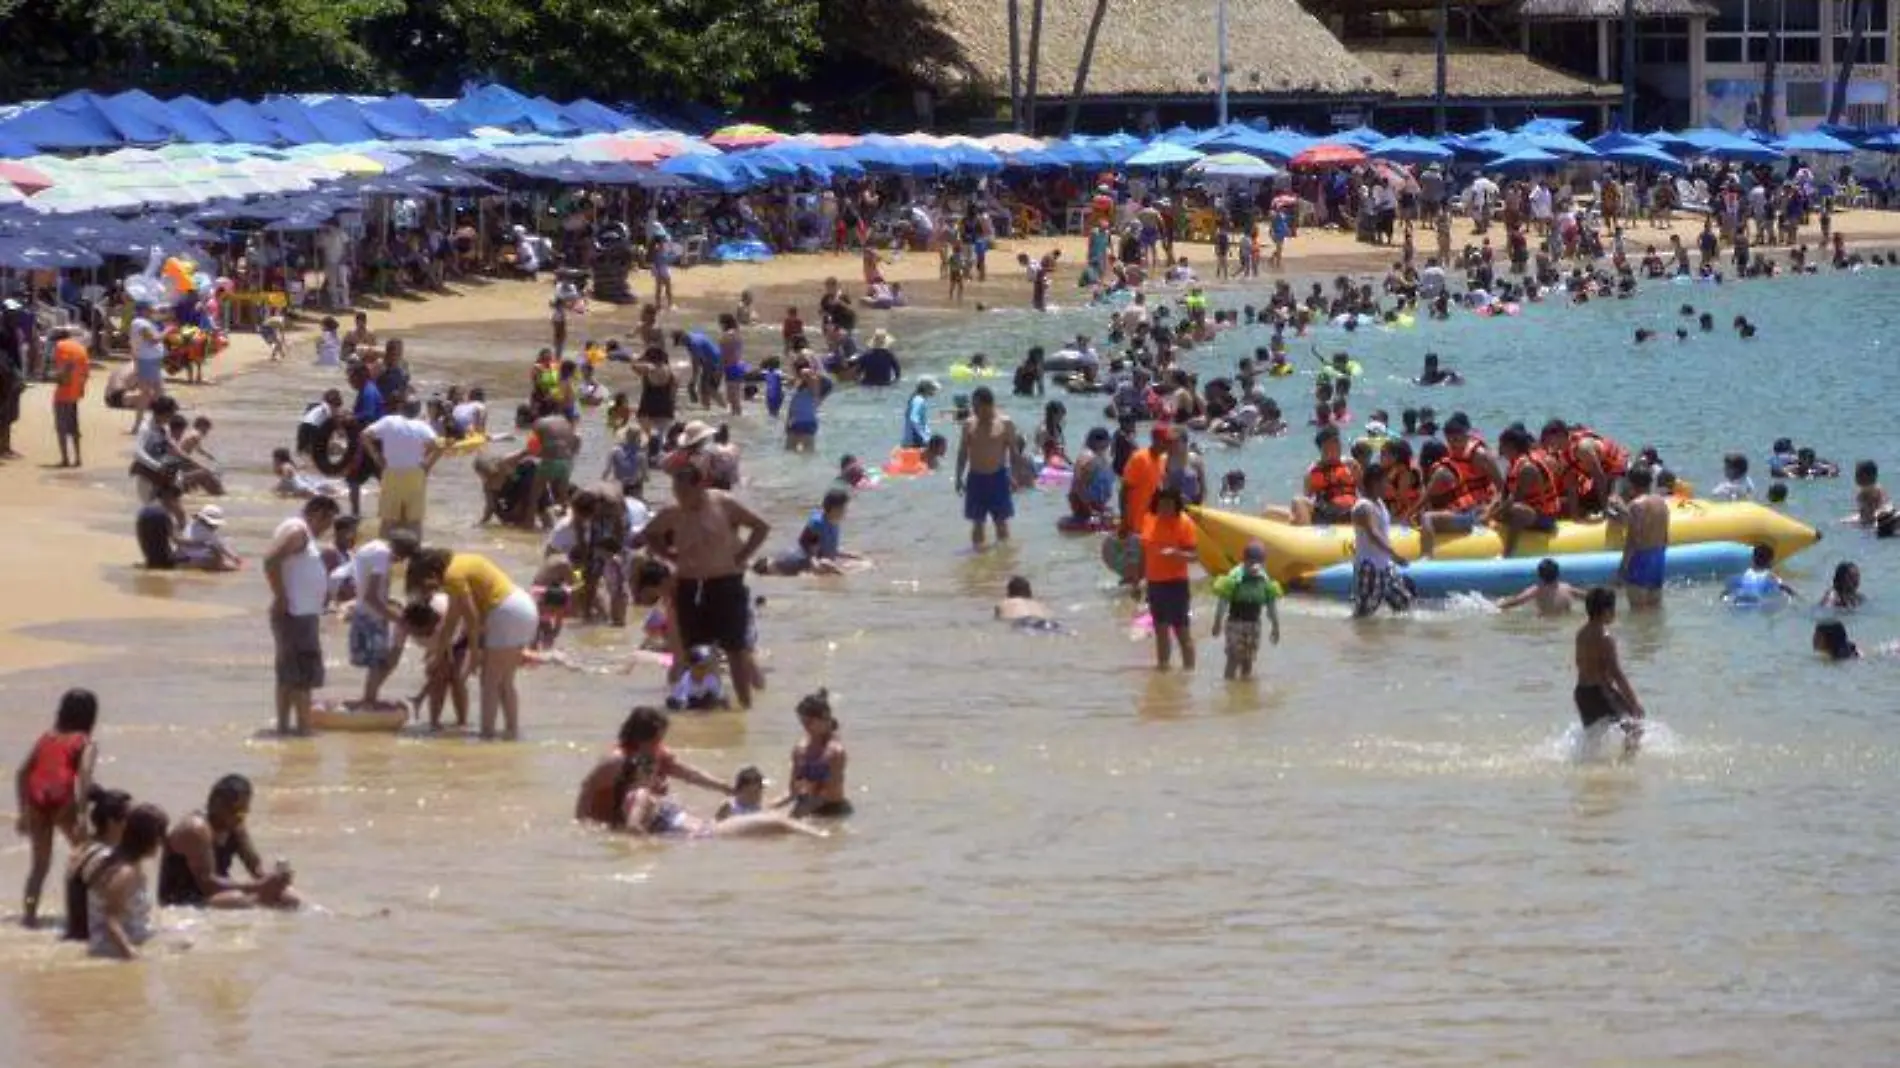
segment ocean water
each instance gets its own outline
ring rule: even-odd
[[[1008,548],[973,555],[947,473],[859,493],[844,539],[878,566],[842,579],[756,581],[770,685],[753,712],[677,717],[671,741],[682,756],[722,775],[753,762],[783,781],[797,695],[828,685],[843,723],[858,816],[830,841],[630,844],[572,826],[573,789],[630,705],[659,694],[654,668],[626,669],[626,634],[571,628],[565,644],[588,672],[541,668],[525,678],[521,744],[364,735],[281,742],[258,735],[270,714],[260,578],[110,574],[140,592],[227,604],[234,614],[211,622],[53,628],[116,651],[86,667],[0,677],[8,746],[24,751],[63,686],[86,683],[103,694],[102,779],[183,812],[226,770],[254,777],[261,848],[292,857],[314,909],[300,916],[172,916],[144,966],[97,964],[41,935],[0,932],[0,1063],[521,1064],[620,1054],[676,1065],[1652,1064],[1891,1064],[1900,976],[1897,663],[1821,664],[1808,653],[1809,609],[1735,614],[1707,587],[1672,590],[1664,612],[1619,624],[1628,669],[1658,723],[1648,752],[1627,767],[1576,760],[1569,624],[1496,614],[1477,604],[1354,625],[1338,603],[1294,600],[1252,686],[1223,684],[1204,599],[1201,670],[1159,676],[1090,540],[1055,535],[1058,496],[1028,495]],[[1685,479],[1712,485],[1724,451],[1746,452],[1764,488],[1768,443],[1787,435],[1837,461],[1898,462],[1885,429],[1900,382],[1892,350],[1900,272],[1725,286],[1655,286],[1635,299],[1312,339],[1366,365],[1352,407],[1464,409],[1489,436],[1511,419],[1581,418],[1633,445],[1654,444]],[[760,415],[736,423],[752,499],[789,542],[848,450],[875,463],[895,442],[905,392],[844,389],[826,407],[818,456],[786,456]],[[287,508],[267,496],[266,456],[328,379],[295,366],[194,395],[220,423],[212,446],[233,460],[232,539],[254,553]],[[1850,508],[1851,480],[1795,483],[1788,509],[1828,533],[1782,573],[1816,596],[1839,559],[1858,561],[1871,602],[1848,623],[1865,648],[1900,636],[1896,550],[1830,523]],[[892,318],[907,373],[939,372],[976,350],[1007,366],[1029,345],[1103,329],[1100,311]],[[408,344],[424,380],[485,380],[498,399],[522,393],[538,326],[419,331]],[[480,500],[464,461],[445,465],[432,490],[432,534],[529,570],[534,537],[470,527]],[[1206,448],[1209,473],[1245,469],[1254,503],[1288,496],[1312,451],[1299,428],[1285,439]],[[989,620],[1008,575],[1026,574],[1077,634],[1021,637]],[[1266,336],[1241,332],[1188,359],[1205,376],[1226,372]],[[1406,384],[1429,348],[1469,378],[1466,387],[1426,391]],[[130,536],[129,491],[104,473],[97,523]],[[1713,312],[1719,329],[1680,345],[1670,337],[1682,302]],[[1313,385],[1305,374],[1268,385],[1297,422]],[[355,686],[339,624],[327,632],[334,688]],[[1090,398],[1067,398],[1071,444],[1096,422]],[[0,854],[0,879],[11,893],[26,859],[17,845]],[[1039,406],[1007,397],[1004,408],[1032,428]],[[1725,326],[1738,313],[1761,326],[1748,343]],[[1633,347],[1637,325],[1665,338]]]

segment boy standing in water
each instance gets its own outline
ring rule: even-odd
[[[1281,636],[1276,604],[1284,592],[1265,570],[1265,546],[1258,541],[1252,541],[1245,547],[1243,563],[1214,582],[1213,591],[1218,599],[1212,633],[1218,639],[1226,629],[1224,680],[1251,679],[1259,647],[1261,614],[1265,614],[1270,624],[1269,642],[1277,647]]]
[[[1640,746],[1645,711],[1622,669],[1616,641],[1609,629],[1615,618],[1616,596],[1612,588],[1595,587],[1585,597],[1587,619],[1576,635],[1575,644],[1576,684],[1573,696],[1583,727],[1589,731],[1601,725],[1615,725],[1624,732],[1623,752],[1626,757],[1634,755]]]

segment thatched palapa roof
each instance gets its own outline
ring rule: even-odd
[[[1617,97],[1622,92],[1619,84],[1588,81],[1510,50],[1477,47],[1453,41],[1447,52],[1447,97],[1456,100],[1592,99]],[[1347,44],[1356,59],[1378,78],[1380,85],[1401,99],[1429,99],[1435,96],[1436,68],[1435,47],[1431,40],[1387,40]]]
[[[1215,90],[1216,34],[1212,4],[1185,4],[1180,0],[1113,0],[1099,34],[1086,89],[1088,98],[1207,96]],[[1228,90],[1236,95],[1369,97],[1380,94],[1384,87],[1319,21],[1292,0],[1228,0]],[[941,34],[957,42],[960,56],[922,58],[903,40],[887,40],[889,60],[920,73],[968,70],[990,91],[1007,93],[1009,65],[1007,4],[1002,0],[918,0],[934,17]],[[1070,93],[1095,0],[1044,0],[1038,95],[1044,99],[1063,99]],[[1026,73],[1031,0],[1021,0],[1022,64]]]
[[[1584,21],[1622,19],[1622,0],[1523,0],[1519,7],[1519,16],[1524,19],[1538,21]],[[1715,6],[1703,0],[1634,0],[1634,16],[1643,19],[1678,18],[1686,19],[1713,18],[1717,13]]]

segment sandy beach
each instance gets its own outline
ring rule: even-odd
[[[210,581],[249,581],[192,574],[146,575],[135,566],[137,551],[131,535],[133,501],[127,477],[130,413],[106,409],[102,399],[108,368],[95,367],[81,412],[87,465],[79,471],[58,471],[51,425],[50,386],[35,384],[24,397],[13,441],[24,458],[0,465],[0,554],[14,565],[9,597],[0,600],[0,673],[110,656],[111,652],[59,638],[58,625],[109,620],[190,621],[225,611],[193,600],[193,585]],[[822,281],[836,276],[850,292],[861,292],[862,266],[857,253],[783,256],[765,263],[700,266],[675,273],[677,308],[664,319],[668,326],[704,325],[735,304],[742,290],[752,292],[762,323],[776,323],[788,305],[799,305],[811,322]],[[1087,253],[1080,237],[1013,240],[992,252],[988,282],[971,281],[961,306],[947,303],[935,253],[906,253],[884,259],[883,274],[904,286],[912,305],[893,313],[867,313],[861,331],[887,325],[901,338],[904,318],[974,312],[980,307],[1022,307],[1029,292],[1015,256],[1061,250],[1062,272],[1051,293],[1055,303],[1073,304],[1075,270]],[[430,327],[498,322],[531,323],[541,316],[548,284],[482,279],[439,294],[363,304],[382,337]],[[1340,274],[1379,275],[1397,259],[1398,248],[1360,245],[1348,233],[1308,228],[1289,244],[1284,272],[1262,274],[1257,285],[1268,288],[1278,276],[1301,281]],[[188,409],[218,417],[220,384],[246,373],[270,374],[267,347],[253,333],[237,333],[209,369],[207,385],[173,387]],[[1900,244],[1900,214],[1857,210],[1838,214],[1835,225],[1852,247],[1863,250]],[[624,336],[637,321],[638,307],[597,304],[571,329],[575,339]],[[1640,224],[1625,235],[1633,259],[1650,242],[1665,250],[1671,231],[1693,245],[1700,218],[1684,217],[1668,230]],[[316,317],[306,314],[290,340],[292,361],[310,360]],[[1211,283],[1212,246],[1181,243],[1176,248]],[[640,297],[651,297],[651,280],[642,275],[633,279]],[[1418,234],[1419,259],[1431,253],[1431,234]],[[1476,239],[1462,222],[1454,233],[1455,245]],[[1805,233],[1811,250],[1818,247],[1818,230]],[[1017,353],[992,354],[992,358],[1013,362]]]

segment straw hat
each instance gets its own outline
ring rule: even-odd
[[[704,444],[712,439],[718,433],[713,427],[702,421],[694,420],[685,425],[678,440],[678,447],[682,449],[692,449]]]

